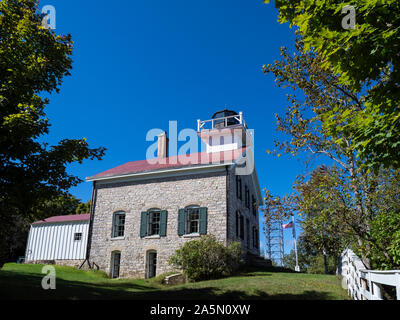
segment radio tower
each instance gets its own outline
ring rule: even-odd
[[[265,250],[266,258],[270,259],[274,263],[280,266],[283,266],[284,250],[284,242],[283,233],[282,220],[280,219],[268,218],[264,220],[264,231],[266,238],[266,246]],[[266,213],[267,213],[264,209],[264,217]]]

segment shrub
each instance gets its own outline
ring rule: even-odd
[[[216,240],[215,236],[211,235],[205,235],[199,239],[186,242],[180,249],[176,250],[175,254],[170,258],[169,263],[182,271],[189,281],[196,281],[214,279],[230,275],[242,262],[243,251],[239,242],[234,242],[226,246]]]

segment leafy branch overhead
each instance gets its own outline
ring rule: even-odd
[[[400,163],[399,153],[400,145],[400,2],[396,0],[379,0],[371,1],[357,0],[349,2],[345,2],[338,0],[331,0],[321,3],[317,1],[291,0],[276,0],[275,4],[279,11],[279,23],[289,22],[291,26],[296,26],[296,31],[301,37],[303,44],[302,51],[307,52],[314,52],[319,55],[320,63],[323,68],[332,70],[341,85],[345,86],[355,93],[363,93],[363,99],[357,109],[348,110],[344,109],[331,110],[324,119],[325,130],[332,131],[332,136],[340,142],[340,138],[334,137],[338,131],[335,126],[338,118],[344,123],[339,128],[343,134],[350,134],[354,141],[358,154],[365,160],[365,165],[376,168],[381,165],[399,167]],[[355,28],[346,30],[342,26],[342,21],[345,17],[341,9],[348,5],[353,6],[355,10]]]
[[[43,141],[50,128],[50,123],[44,108],[49,105],[49,100],[43,97],[44,94],[59,93],[64,77],[69,75],[72,68],[72,58],[73,42],[70,35],[57,35],[54,31],[42,27],[41,21],[44,15],[39,12],[37,0],[5,0],[0,2],[0,161],[0,221],[1,241],[0,264],[9,251],[7,242],[12,233],[13,227],[12,223],[16,220],[28,223],[35,217],[35,209],[40,203],[68,193],[68,189],[82,181],[79,177],[71,175],[67,172],[67,165],[76,162],[80,163],[86,159],[102,159],[106,148],[90,148],[86,139],[64,139],[55,145],[49,145]]]
[[[274,74],[276,85],[286,90],[288,106],[282,115],[277,115],[277,130],[284,134],[284,138],[275,142],[276,149],[271,153],[297,155],[302,152],[311,156],[309,160],[322,155],[328,164],[317,168],[308,174],[298,176],[293,187],[293,193],[284,197],[277,197],[267,191],[265,197],[265,223],[274,218],[287,218],[296,213],[300,215],[305,239],[317,250],[336,255],[344,245],[355,244],[367,267],[378,263],[380,267],[399,266],[398,250],[394,250],[392,239],[397,234],[378,227],[380,222],[399,212],[399,207],[396,201],[382,200],[390,193],[392,199],[399,199],[400,191],[396,182],[400,173],[398,169],[378,167],[371,171],[365,164],[365,159],[358,156],[357,143],[348,127],[353,118],[364,108],[366,96],[359,92],[352,91],[350,87],[341,83],[340,79],[331,69],[324,67],[320,56],[313,52],[305,52],[303,42],[297,39],[295,54],[290,54],[284,47],[281,52],[281,59],[269,65],[264,66],[264,72]]]

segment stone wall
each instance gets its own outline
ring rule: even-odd
[[[226,185],[227,181],[226,170],[220,172],[136,181],[108,183],[96,183],[96,198],[90,254],[90,261],[96,263],[101,269],[110,275],[112,251],[121,251],[120,272],[120,277],[132,277],[145,278],[146,251],[151,250],[157,250],[157,275],[173,270],[168,263],[170,256],[187,241],[193,239],[177,235],[178,209],[191,205],[197,205],[208,208],[208,218],[207,233],[214,234],[217,239],[226,243],[227,239],[227,200]],[[141,212],[153,208],[157,208],[168,211],[167,228],[167,236],[159,238],[140,238],[140,220]],[[121,239],[115,239],[111,238],[113,213],[120,210],[125,211],[125,236]]]
[[[55,260],[55,262],[57,265],[68,266],[78,268],[81,266],[84,261],[85,260]]]
[[[242,175],[240,176],[242,183],[242,200],[237,198],[236,189],[236,179],[235,170],[233,169],[229,171],[228,180],[228,228],[227,237],[228,241],[237,241],[241,242],[243,249],[247,252],[254,254],[259,255],[259,248],[253,247],[252,228],[254,225],[259,230],[259,220],[258,209],[256,215],[253,215],[252,206],[252,195],[256,196],[256,192],[254,188],[251,175]],[[236,211],[240,211],[241,214],[244,215],[245,226],[244,231],[244,239],[242,239],[236,235]],[[250,194],[250,208],[247,208],[245,204],[245,186],[248,186]],[[249,219],[249,228],[250,232],[248,241],[247,225],[246,220]]]
[[[42,260],[26,261],[23,263],[28,264],[35,264],[54,265],[58,265],[74,267],[79,268],[82,264],[85,261],[83,260],[68,260],[64,259],[64,260],[57,259],[55,260]]]

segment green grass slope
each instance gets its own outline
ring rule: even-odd
[[[85,271],[63,266],[55,266],[56,272],[56,290],[44,290],[41,286],[41,282],[44,275],[41,272],[43,265],[32,265],[8,263],[0,271],[0,299],[143,299],[160,300],[177,299],[181,300],[196,299],[212,300],[221,299],[233,299],[237,300],[248,299],[279,299],[283,300],[298,299],[309,299],[327,300],[348,299],[346,291],[342,289],[339,279],[332,275],[315,275],[294,273],[272,272],[242,272],[235,276],[217,280],[205,281],[174,286],[165,286],[161,284],[160,278],[146,279],[109,279],[106,274],[100,271]]]

